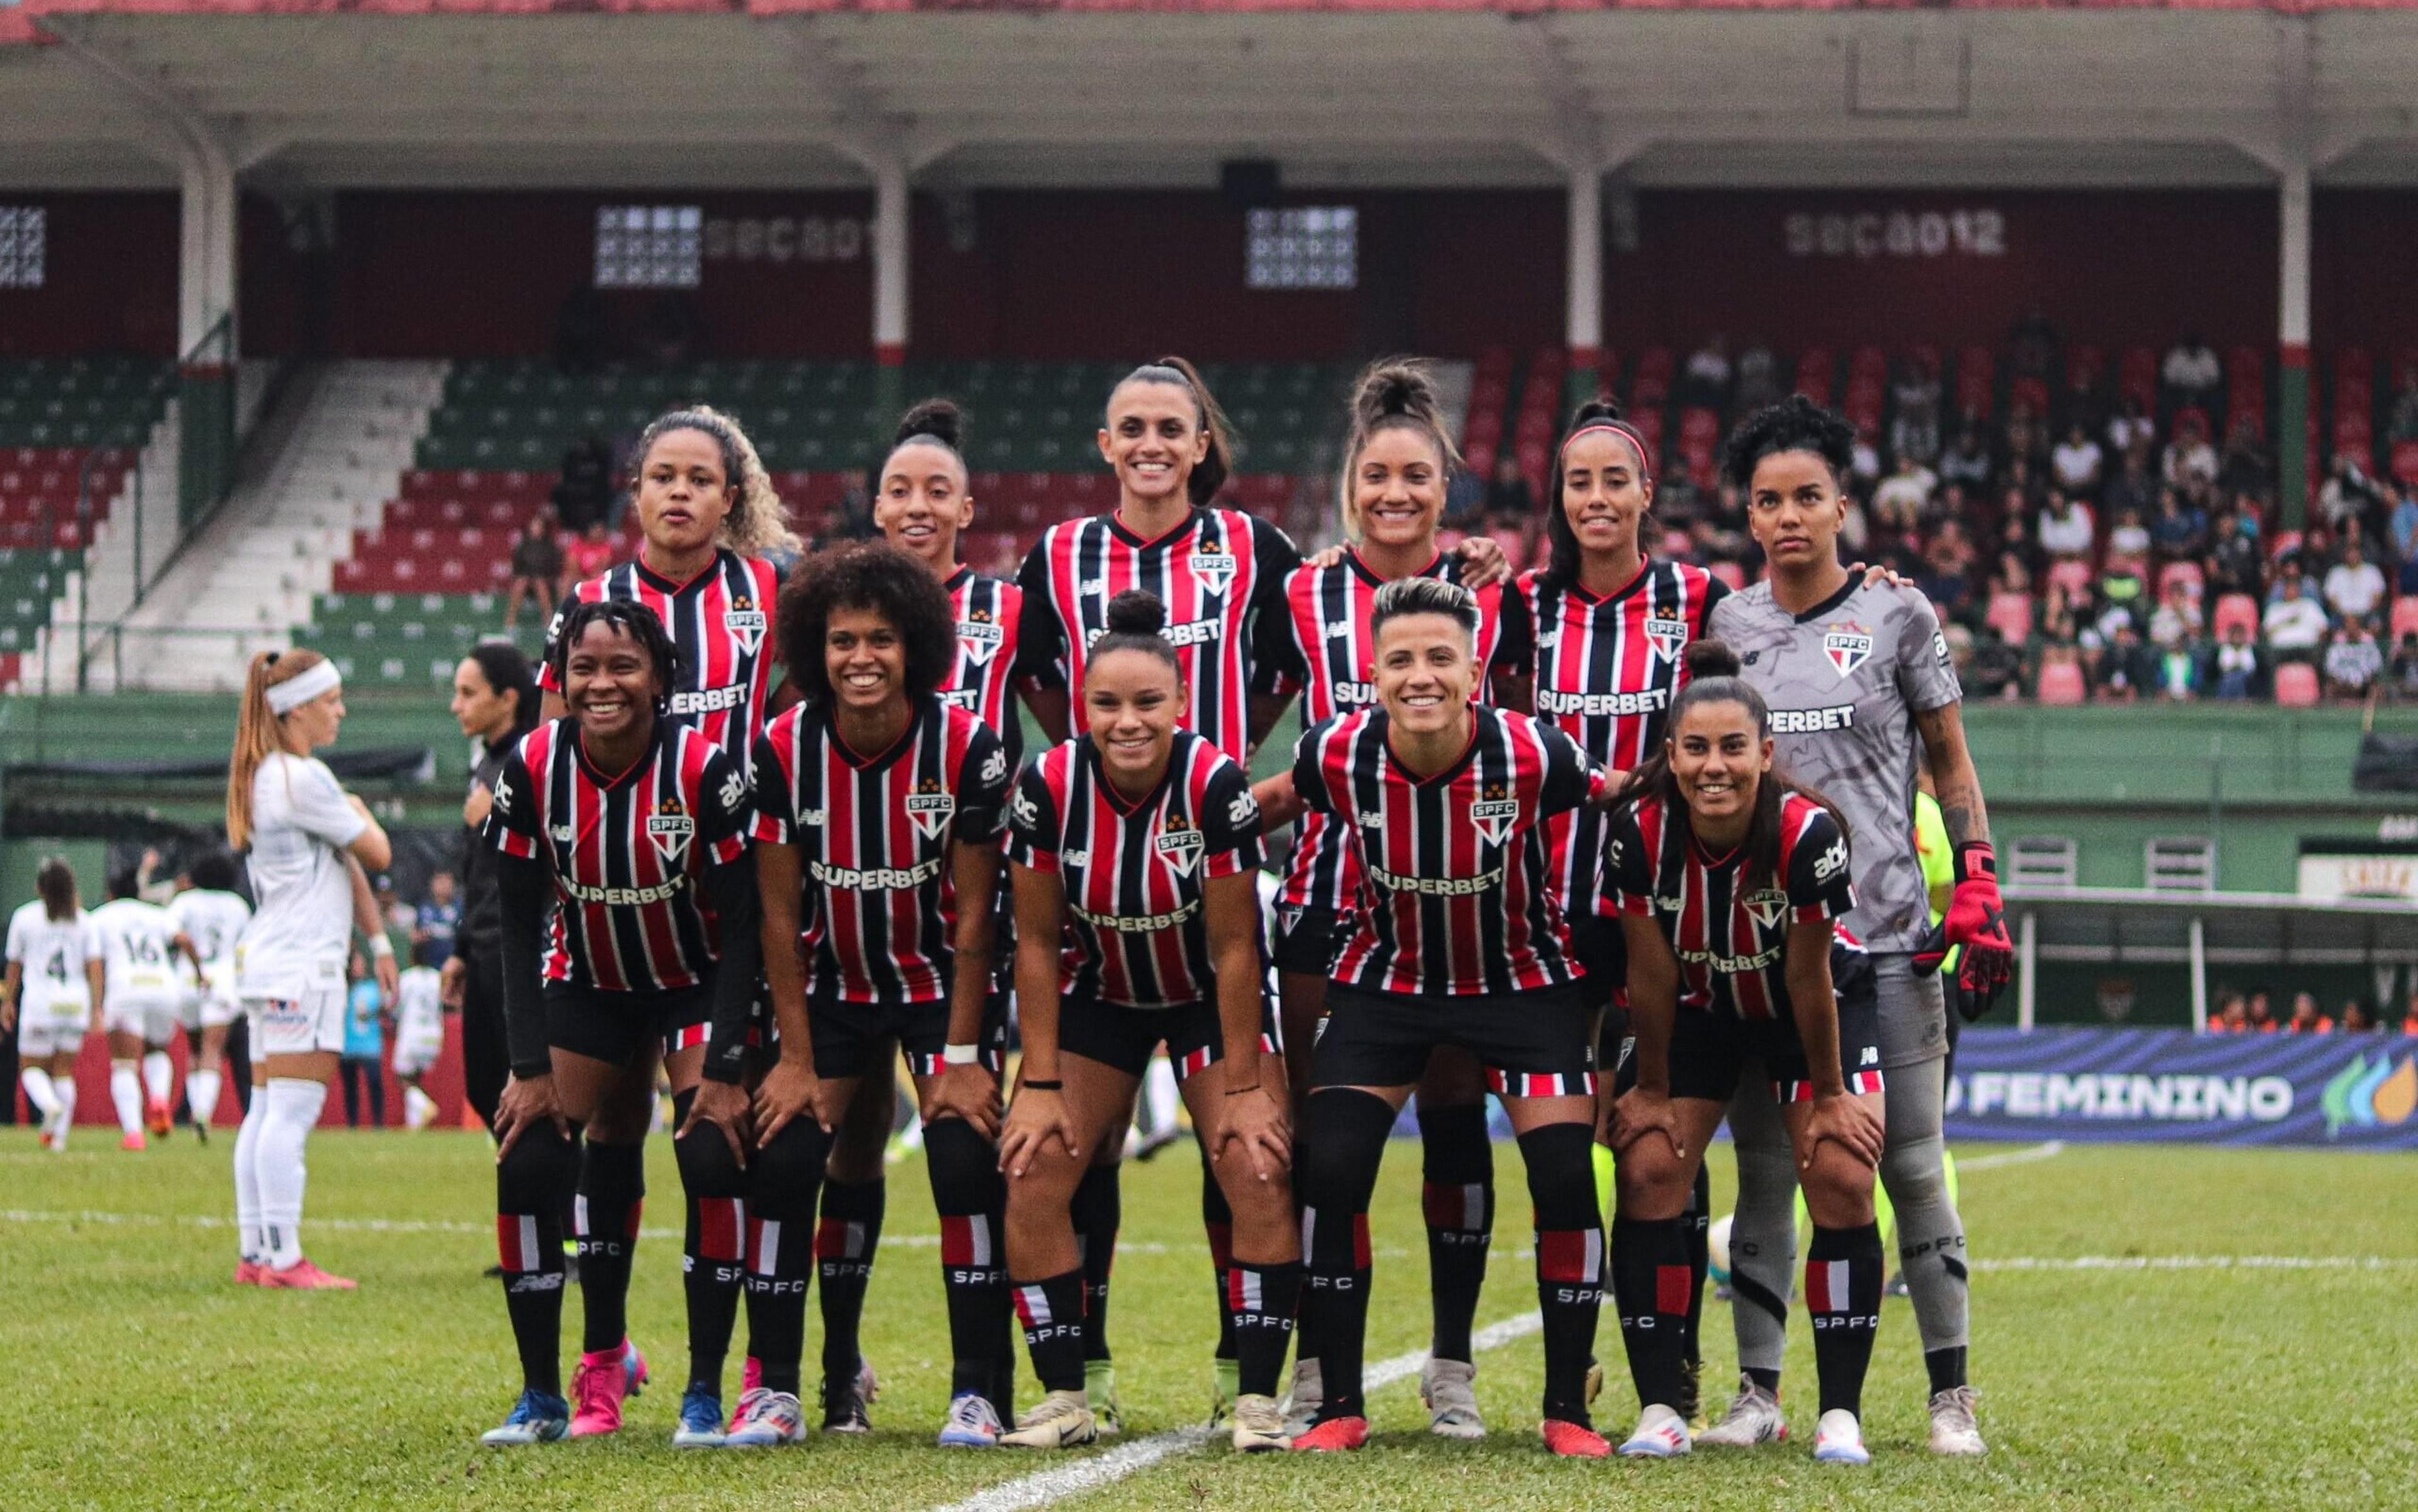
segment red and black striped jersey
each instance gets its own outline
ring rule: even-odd
[[[1535,715],[1576,739],[1590,760],[1611,771],[1631,771],[1661,747],[1668,709],[1688,677],[1682,660],[1687,642],[1704,635],[1711,608],[1729,590],[1701,567],[1648,557],[1628,586],[1600,598],[1575,583],[1555,584],[1542,568],[1523,573],[1516,586],[1535,629]],[[1569,913],[1595,912],[1598,863],[1606,819],[1597,811],[1584,809],[1555,819],[1549,828],[1553,883]]]
[[[544,979],[613,992],[677,990],[706,983],[722,951],[716,923],[697,881],[709,865],[736,863],[745,859],[751,817],[746,778],[710,739],[693,727],[660,720],[649,751],[619,775],[601,772],[585,757],[577,722],[568,717],[540,725],[503,761],[482,836],[494,848],[514,857],[545,860],[556,881]]]
[[[973,713],[1001,737],[1008,749],[1011,767],[1017,765],[1021,739],[1021,725],[1009,700],[1019,640],[1023,591],[1016,584],[959,567],[946,581],[957,631],[957,652],[953,672],[941,691],[945,701]]]
[[[1060,974],[1062,991],[1121,1005],[1155,1007],[1207,1000],[1215,990],[1203,899],[1205,882],[1256,867],[1262,859],[1262,815],[1243,768],[1195,732],[1178,729],[1165,777],[1153,792],[1136,802],[1125,799],[1103,771],[1093,741],[1079,736],[1045,753],[1021,774],[1010,809],[1010,857],[1027,868],[1058,873],[1065,890],[1066,914]]]
[[[700,729],[745,773],[775,680],[773,623],[779,581],[773,563],[720,549],[712,565],[685,583],[673,583],[636,560],[615,566],[600,576],[579,583],[565,602],[616,600],[643,603],[657,613],[681,655],[680,679],[670,696],[669,715]],[[546,636],[546,656],[539,673],[542,688],[560,694],[552,667],[552,654],[566,611],[559,609]]]
[[[1625,914],[1654,918],[1672,945],[1680,970],[1679,1006],[1756,1019],[1793,1019],[1785,984],[1786,941],[1793,924],[1842,918],[1855,905],[1846,836],[1828,809],[1792,791],[1783,796],[1780,848],[1773,878],[1748,879],[1743,847],[1719,858],[1708,856],[1694,839],[1683,814],[1674,817],[1660,798],[1646,798],[1607,817],[1599,911],[1610,918]],[[1841,927],[1833,926],[1838,943],[1860,950]]]
[[[909,728],[884,752],[864,755],[849,749],[820,705],[796,705],[774,718],[757,746],[755,838],[799,848],[803,888],[802,924],[812,994],[860,1002],[929,1001],[948,997],[952,981],[956,911],[952,859],[955,845],[997,845],[1011,774],[1000,740],[980,719],[934,694],[918,701]]]
[[[1278,692],[1299,692],[1301,721],[1305,730],[1338,714],[1375,705],[1373,637],[1370,630],[1376,594],[1385,582],[1354,551],[1347,550],[1342,561],[1331,567],[1305,565],[1289,575],[1285,584],[1292,648],[1289,664],[1278,673]],[[1358,891],[1359,878],[1351,848],[1335,838],[1329,816],[1313,811],[1301,816],[1279,901],[1284,906],[1348,910]],[[1524,669],[1533,651],[1523,603],[1496,583],[1474,591],[1481,617],[1475,649],[1478,666]],[[1459,582],[1462,560],[1454,553],[1442,553],[1414,575]]]
[[[1071,730],[1079,736],[1089,725],[1080,690],[1089,647],[1105,631],[1108,603],[1120,592],[1136,588],[1155,593],[1167,606],[1166,637],[1174,647],[1192,697],[1186,724],[1235,760],[1245,759],[1249,741],[1249,699],[1254,693],[1274,692],[1286,644],[1283,579],[1301,562],[1295,547],[1278,527],[1242,512],[1216,508],[1193,510],[1183,524],[1150,542],[1134,535],[1114,513],[1052,526],[1030,554],[1018,574],[1023,611],[1016,674],[1028,686],[1071,692]]]
[[[1330,814],[1355,851],[1362,880],[1352,934],[1339,951],[1331,976],[1368,990],[1452,996],[1503,993],[1560,985],[1584,974],[1569,955],[1562,912],[1545,882],[1544,819],[1600,796],[1606,780],[1569,737],[1529,717],[1477,705],[1468,749],[1456,763],[1429,778],[1414,776],[1391,751],[1383,708],[1339,716],[1304,735],[1293,770],[1295,790],[1309,809]]]

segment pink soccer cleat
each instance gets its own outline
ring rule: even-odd
[[[146,1138],[140,1130],[123,1134],[120,1146],[122,1151],[143,1151],[147,1148]]]
[[[233,1284],[240,1286],[256,1286],[262,1284],[262,1275],[265,1268],[258,1261],[249,1259],[239,1259],[233,1276]]]
[[[256,1284],[270,1290],[356,1290],[357,1282],[326,1272],[306,1258],[298,1260],[293,1266],[281,1269],[266,1265],[258,1266]]]
[[[572,1397],[574,1409],[570,1430],[571,1437],[600,1436],[617,1431],[621,1425],[623,1400],[639,1393],[650,1374],[643,1355],[626,1339],[616,1349],[583,1353],[574,1375]]]

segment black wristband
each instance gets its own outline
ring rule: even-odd
[[[1027,1079],[1021,1083],[1020,1090],[1042,1092],[1062,1092],[1064,1087],[1063,1079]]]

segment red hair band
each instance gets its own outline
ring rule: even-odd
[[[1643,481],[1651,481],[1651,467],[1647,458],[1646,447],[1642,435],[1627,422],[1616,419],[1597,419],[1578,427],[1562,442],[1561,456],[1566,459],[1569,449],[1578,439],[1592,433],[1602,432],[1617,435],[1630,443],[1637,455],[1640,477]]]

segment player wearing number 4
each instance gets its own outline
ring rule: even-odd
[[[41,1143],[55,1152],[64,1152],[76,1101],[75,1063],[90,1015],[102,995],[100,943],[78,900],[75,876],[66,859],[46,858],[37,874],[38,898],[22,906],[11,918],[7,938],[5,980],[0,992],[0,1034],[18,1033],[22,1086],[41,1122]]]

